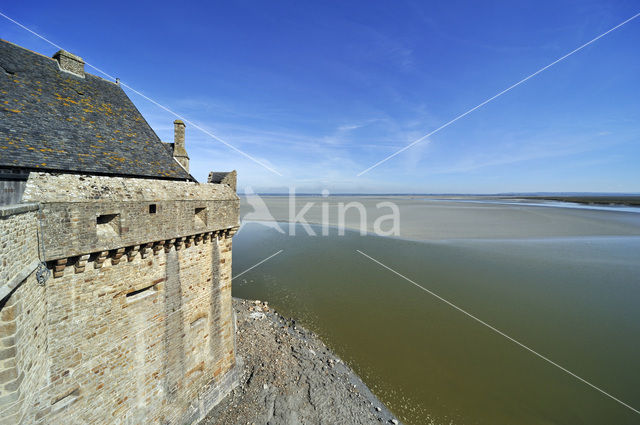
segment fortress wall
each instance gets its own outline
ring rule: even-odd
[[[0,312],[0,424],[150,424],[167,425],[191,423],[201,418],[238,383],[234,344],[234,329],[231,296],[231,240],[238,222],[238,199],[228,185],[31,173],[23,200],[39,201],[39,205],[23,204],[0,210],[1,251]],[[37,283],[39,217],[41,221],[43,248],[51,274],[43,287]],[[98,219],[104,214],[117,216],[116,223]]]
[[[33,400],[33,395],[36,390],[46,384],[46,371],[48,367],[48,360],[46,356],[47,328],[45,323],[46,313],[46,305],[45,288],[37,283],[35,270],[38,264],[37,205],[20,205],[0,208],[0,297],[0,424],[18,424]]]
[[[90,258],[81,269],[69,264],[47,283],[47,309],[48,345],[51,362],[48,377],[51,384],[40,391],[28,410],[27,423],[66,424],[180,424],[199,419],[225,395],[230,391],[237,380],[235,374],[234,333],[231,306],[231,236],[213,237],[209,234],[181,244],[156,244],[153,248],[120,257],[110,256],[100,263],[98,257]]]
[[[37,217],[36,217],[38,206],[33,204],[0,207],[0,298],[4,298],[7,294],[26,278],[27,270],[34,262],[38,263]]]
[[[204,184],[144,179],[37,173],[30,173],[23,199],[27,202],[38,202],[42,203],[43,223],[43,239],[46,249],[47,260],[53,260],[167,239],[176,238],[238,226],[239,198],[227,184]]]
[[[46,219],[43,229],[43,238],[46,248],[47,260],[52,260],[71,257],[89,253],[113,250],[126,246],[139,245],[150,241],[165,240],[193,235],[199,233],[237,226],[237,201],[192,200],[194,201],[130,202],[91,203],[62,203],[44,204],[42,211]],[[156,213],[148,213],[151,206],[155,209]]]

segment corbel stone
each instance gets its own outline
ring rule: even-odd
[[[179,237],[181,238],[177,238],[176,241],[175,245],[176,251],[180,250],[184,247],[185,241],[185,237]]]
[[[210,242],[211,238],[211,232],[208,232],[203,234],[203,243],[207,243]]]
[[[134,260],[140,249],[140,245],[136,245],[134,246],[129,248],[127,252],[127,258],[128,262],[130,262]]]
[[[156,255],[157,255],[160,250],[162,250],[165,244],[165,241],[157,241],[153,247],[153,254]]]
[[[229,237],[233,237],[237,232],[239,230],[239,226],[237,226],[229,229],[228,234],[229,232]]]
[[[202,243],[203,239],[203,234],[196,234],[195,237],[194,241],[196,245]]]
[[[186,248],[188,248],[192,245],[194,240],[194,236],[193,235],[191,236],[187,236],[185,239],[185,244]]]
[[[63,258],[65,259],[60,259],[56,260],[56,263],[54,267],[54,272],[53,274],[54,278],[62,277],[64,274],[64,270],[66,266],[67,260],[67,258]]]
[[[164,245],[165,252],[168,253],[174,245],[176,240],[177,239],[171,239],[167,241],[166,242]]]
[[[140,251],[142,260],[143,259],[146,258],[149,254],[153,246],[153,243],[148,243],[143,246],[142,246]]]
[[[94,268],[98,269],[101,268],[108,255],[108,251],[101,251],[103,252],[99,252],[94,264]]]
[[[85,271],[85,268],[88,260],[90,256],[89,254],[86,254],[79,257],[77,262],[74,265],[75,273],[81,273]]]
[[[117,265],[120,261],[125,252],[125,248],[119,248],[115,250],[114,255],[111,262],[113,266],[114,265]]]

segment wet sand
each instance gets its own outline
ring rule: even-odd
[[[595,236],[640,236],[640,214],[619,209],[595,209],[577,208],[548,201],[521,201],[496,198],[463,197],[459,196],[448,199],[430,197],[390,196],[336,196],[327,198],[317,197],[299,197],[295,199],[294,215],[299,213],[309,203],[309,209],[302,215],[309,223],[320,224],[324,221],[330,226],[340,226],[339,206],[357,202],[364,207],[366,219],[360,220],[361,212],[355,208],[348,209],[345,215],[344,225],[346,229],[361,230],[363,221],[366,232],[374,232],[374,224],[377,218],[393,213],[391,209],[380,204],[391,202],[398,207],[400,219],[398,237],[415,240],[487,239],[564,238]],[[260,199],[241,197],[241,218],[248,221],[290,221],[290,199],[283,196],[265,196]],[[392,222],[388,220],[382,222],[382,231],[389,230]],[[289,232],[289,224],[280,223],[280,229]],[[269,215],[261,211],[261,200],[268,210]]]

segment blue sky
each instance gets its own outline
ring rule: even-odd
[[[359,178],[356,174],[640,11],[637,1],[516,1],[510,2],[342,1],[338,2],[254,1],[185,3],[139,2],[36,2],[25,0],[2,4],[1,11],[190,120],[280,172],[280,177],[192,127],[186,128],[192,173],[202,181],[210,170],[238,169],[240,189],[250,185],[257,192],[282,192],[292,185],[300,192],[435,193],[473,193],[569,191],[640,192],[640,17]],[[171,142],[173,116],[132,92],[128,94],[163,140]],[[57,49],[0,17],[0,37],[50,56]]]

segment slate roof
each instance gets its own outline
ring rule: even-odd
[[[230,172],[210,172],[208,178],[208,183],[225,184],[231,187],[235,193],[237,182],[237,172],[234,170]]]
[[[187,180],[194,180],[173,158],[170,150],[160,140],[120,86],[85,72],[85,79],[60,70],[56,60],[33,52],[0,39],[0,167],[22,167],[40,170]]]
[[[233,173],[231,172],[210,172],[209,175],[208,179],[208,183],[220,183],[229,175]]]

